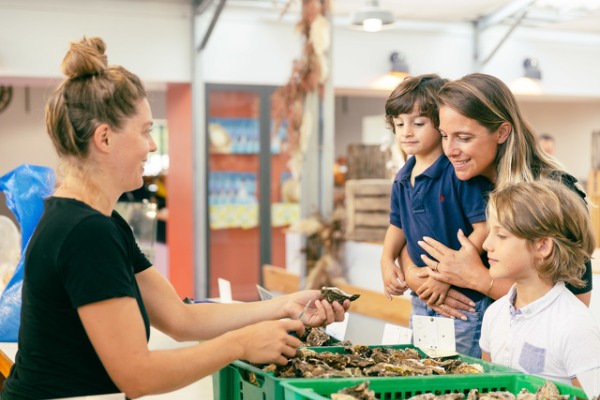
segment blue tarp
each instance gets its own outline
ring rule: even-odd
[[[21,229],[22,238],[21,243],[21,256],[13,276],[0,297],[0,342],[16,342],[20,323],[21,301],[21,291],[23,282],[25,250],[32,234],[42,214],[44,206],[43,200],[53,192],[55,179],[53,170],[47,167],[29,165],[24,164],[11,171],[0,178],[0,190],[5,194],[7,207],[13,212]]]

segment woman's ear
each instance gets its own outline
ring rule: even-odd
[[[512,132],[512,125],[508,122],[503,122],[498,129],[498,144],[500,144],[504,143]]]
[[[103,152],[107,152],[109,148],[112,134],[112,130],[110,128],[107,124],[101,124],[94,130],[93,139],[93,143],[97,149]]]

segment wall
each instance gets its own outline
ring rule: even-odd
[[[25,88],[14,88],[13,93],[13,98],[9,106],[0,116],[0,140],[2,144],[0,148],[0,175],[3,175],[18,166],[25,163],[55,167],[57,158],[52,146],[51,141],[46,132],[44,117],[44,109],[47,96],[51,92],[51,88],[32,87],[27,96]]]
[[[54,86],[40,87],[33,86],[28,88],[16,86],[13,90],[13,98],[9,106],[0,116],[0,177],[20,165],[26,163],[52,167],[56,167],[58,159],[46,130],[44,115],[44,109],[47,99],[54,89]],[[166,117],[165,110],[165,96],[164,92],[149,91],[148,96],[154,118],[162,119]]]
[[[0,82],[18,78],[37,79],[60,78],[60,64],[70,41],[78,41],[83,35],[103,37],[107,45],[108,63],[124,65],[148,82],[189,82],[191,78],[191,6],[181,1],[172,1],[92,0],[81,1],[73,0],[0,0],[0,13],[2,21],[0,25]]]
[[[568,171],[582,181],[586,181],[592,165],[592,132],[600,130],[600,100],[585,102],[576,101],[572,102],[559,101],[545,102],[519,101],[526,117],[538,132],[547,132],[553,135],[556,140],[555,156],[563,163]]]
[[[519,103],[525,116],[537,131],[551,133],[556,139],[556,156],[574,176],[583,181],[587,180],[588,174],[591,168],[591,154],[592,132],[600,129],[600,98],[583,100],[557,100],[549,101],[542,98],[520,98]],[[336,126],[335,147],[336,157],[346,153],[348,144],[360,142],[362,134],[362,118],[366,116],[379,115],[384,118],[385,97],[337,96],[335,107],[335,122]]]

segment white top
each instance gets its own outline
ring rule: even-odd
[[[595,375],[600,375],[600,327],[587,307],[566,288],[564,282],[559,282],[544,296],[521,309],[516,310],[513,304],[516,294],[515,284],[507,294],[490,305],[484,316],[480,344],[482,351],[490,354],[492,362],[557,381],[571,384],[571,379],[587,371],[596,370]],[[600,376],[596,376],[594,387],[586,387],[581,381],[583,388],[590,398],[599,394],[597,382],[600,381]],[[590,391],[596,391],[590,396]]]

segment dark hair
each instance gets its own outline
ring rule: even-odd
[[[72,42],[68,51],[62,62],[62,70],[66,77],[53,94],[46,106],[46,127],[59,156],[73,156],[77,158],[86,157],[90,139],[98,125],[105,123],[115,129],[121,128],[125,119],[135,114],[137,102],[146,96],[145,89],[137,76],[120,66],[108,66],[104,41],[99,37],[88,38],[84,36],[80,42]]]
[[[419,110],[419,115],[427,117],[432,120],[436,129],[439,125],[439,118],[438,109],[436,101],[436,94],[447,81],[436,74],[426,74],[407,78],[394,89],[387,100],[385,105],[386,121],[395,134],[395,129],[393,119],[400,114],[407,114],[413,111],[414,106],[417,106]]]

